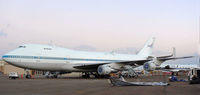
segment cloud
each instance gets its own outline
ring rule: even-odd
[[[116,53],[127,54],[136,54],[138,49],[134,48],[120,48],[112,51]]]
[[[76,50],[89,51],[96,51],[96,48],[88,45],[82,45],[72,48]]]
[[[2,25],[5,27],[0,27],[0,36],[2,36],[7,37],[8,33],[7,35],[6,31],[10,26],[10,24],[6,24],[8,25]]]
[[[7,37],[7,33],[6,33],[2,30],[0,30],[0,36],[2,36]]]
[[[7,52],[8,51],[1,49],[0,50],[0,59],[3,57],[1,56]]]

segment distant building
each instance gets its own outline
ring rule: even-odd
[[[19,75],[20,73],[20,75],[25,73],[24,69],[22,68],[17,67],[9,64],[1,59],[0,60],[0,72],[1,72],[6,75],[10,73],[11,72],[18,72]],[[33,75],[41,75],[45,73],[43,71],[29,70],[30,74]]]
[[[9,72],[18,72],[18,74],[24,74],[24,69],[22,68],[16,67],[5,62],[6,61],[0,60],[0,72],[2,72],[4,74],[9,74]]]

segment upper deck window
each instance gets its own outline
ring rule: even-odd
[[[53,50],[50,48],[44,48],[44,50]]]
[[[26,48],[26,46],[19,46],[19,48]]]

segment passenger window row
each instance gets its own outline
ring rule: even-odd
[[[87,59],[73,58],[65,58],[51,57],[47,57],[33,56],[15,56],[5,55],[7,56],[3,56],[3,58],[20,58],[33,59],[48,59],[52,60],[50,59],[55,60],[71,60],[78,61],[76,60],[83,61],[116,61],[117,62],[121,60],[113,60],[99,59]]]

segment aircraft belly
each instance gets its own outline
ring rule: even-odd
[[[36,60],[24,59],[22,60],[20,61],[22,62],[15,62],[15,65],[19,67],[31,69],[42,70],[56,70],[60,71],[64,69],[62,68],[64,65],[68,65],[65,61],[59,60],[60,61],[48,60]]]
[[[86,70],[73,68],[73,64],[74,64],[78,61],[73,61],[72,63],[68,61],[62,60],[35,60],[25,59],[21,59],[21,61],[16,61],[12,60],[9,62],[8,63],[12,64],[10,65],[15,65],[15,66],[28,69],[43,70],[58,71],[67,71],[82,72],[88,72],[92,70]],[[94,63],[93,61],[92,63]]]
[[[95,61],[88,61],[90,62],[86,61],[71,61],[69,62],[67,63],[69,64],[65,64],[62,68],[64,70],[68,70],[74,72],[92,72],[96,71],[96,69],[94,70],[86,69],[82,69],[74,68],[75,65],[80,64],[92,64],[97,62]]]

